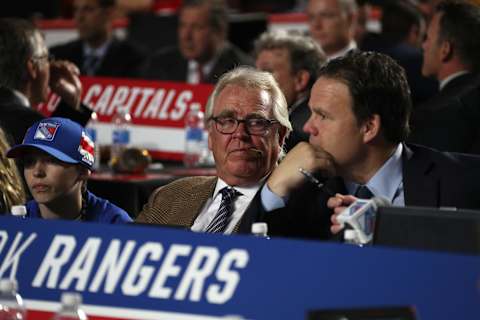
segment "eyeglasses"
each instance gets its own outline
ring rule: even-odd
[[[212,117],[208,120],[212,120],[215,122],[215,126],[218,131],[223,134],[231,134],[235,132],[238,127],[239,123],[244,123],[246,132],[251,135],[257,135],[262,136],[268,134],[270,127],[279,122],[276,120],[261,118],[255,118],[237,119],[232,117],[224,116],[219,117]]]
[[[48,60],[46,61],[51,62],[55,60],[55,59],[54,55],[50,54],[44,54],[42,55],[32,56],[32,59],[35,60]]]

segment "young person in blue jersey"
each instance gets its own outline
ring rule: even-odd
[[[55,117],[41,120],[37,122],[28,129],[22,144],[15,145],[7,153],[7,157],[20,159],[24,168],[23,172],[28,187],[34,199],[27,202],[27,217],[50,219],[60,219],[90,221],[105,223],[126,223],[132,221],[127,212],[105,200],[96,196],[87,190],[86,184],[94,162],[94,145],[91,139],[86,133],[83,127],[69,119]]]

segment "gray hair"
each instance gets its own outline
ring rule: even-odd
[[[263,90],[269,93],[271,100],[273,115],[274,119],[278,121],[287,131],[287,136],[292,130],[292,126],[289,120],[289,116],[286,99],[274,77],[268,72],[260,71],[250,67],[242,66],[234,69],[222,75],[215,87],[207,103],[205,116],[206,126],[208,126],[210,118],[213,116],[213,107],[217,98],[223,89],[229,85],[236,85],[245,88]],[[280,158],[284,155],[283,146],[281,149]]]
[[[290,62],[293,74],[294,74],[302,70],[309,72],[310,78],[308,88],[312,87],[318,76],[318,72],[327,59],[325,54],[317,42],[310,37],[297,33],[281,31],[271,31],[269,32],[264,32],[255,42],[255,56],[257,57],[263,50],[281,49],[285,49],[289,52]]]

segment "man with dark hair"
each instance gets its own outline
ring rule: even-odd
[[[239,65],[253,65],[252,60],[239,49],[227,41],[228,28],[227,7],[223,0],[184,0],[181,5],[177,32],[178,40],[178,46],[160,50],[151,57],[146,65],[144,77],[151,79],[186,82],[194,84],[199,83],[215,83],[223,73]]]
[[[303,129],[310,134],[309,143],[300,143],[291,150],[269,177],[260,195],[251,207],[249,214],[259,221],[268,221],[270,229],[279,234],[326,239],[331,236],[329,229],[331,211],[326,208],[327,199],[337,193],[367,197],[375,196],[387,198],[393,205],[401,206],[408,205],[440,207],[480,208],[480,200],[477,189],[478,173],[451,155],[444,154],[419,146],[403,144],[409,132],[409,117],[411,106],[409,89],[403,69],[391,58],[379,53],[354,51],[341,58],[334,59],[320,70],[318,79],[312,88],[309,104],[312,114]],[[309,176],[308,172],[320,175],[318,179],[326,179],[323,187],[306,183],[305,174]],[[348,204],[354,197],[337,195],[336,205]]]
[[[261,70],[271,72],[277,81],[285,96],[288,104],[290,122],[292,123],[293,129],[285,144],[286,151],[290,151],[299,141],[308,141],[308,136],[303,130],[303,126],[310,116],[310,111],[308,107],[308,99],[310,94],[310,90],[316,80],[320,68],[326,60],[326,56],[316,42],[309,37],[298,34],[289,34],[285,32],[265,32],[256,40],[255,45],[256,67]]]
[[[77,65],[80,69],[82,75],[97,76],[122,77],[138,77],[142,69],[145,60],[146,54],[132,44],[123,40],[118,39],[114,36],[112,26],[115,15],[115,0],[75,0],[73,5],[74,9],[74,18],[79,35],[79,39],[63,44],[52,47],[51,52],[57,58],[69,60]]]
[[[472,122],[466,115],[459,106],[457,98],[479,84],[480,57],[480,37],[474,35],[480,34],[480,7],[468,1],[442,1],[437,6],[427,32],[427,37],[423,45],[424,50],[422,71],[425,76],[433,77],[439,81],[440,87],[439,94],[417,108],[412,119],[412,142],[423,144],[445,151],[470,152],[470,145],[465,143],[465,138],[477,134],[478,122]]]
[[[26,131],[33,123],[42,119],[43,115],[34,109],[39,103],[46,102],[51,89],[63,99],[54,112],[53,116],[67,117],[84,126],[90,118],[91,111],[81,104],[81,93],[82,87],[78,76],[79,70],[72,64],[65,61],[50,61],[49,53],[44,41],[43,35],[29,21],[18,19],[6,18],[0,20],[0,125],[4,130],[11,144],[20,144]]]

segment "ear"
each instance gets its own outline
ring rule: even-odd
[[[440,47],[440,51],[442,62],[445,62],[451,60],[453,56],[454,47],[450,41],[444,40],[441,45]]]
[[[78,168],[79,175],[78,178],[79,181],[86,181],[89,177],[91,175],[91,171],[88,169],[84,167],[79,165]]]
[[[368,143],[374,139],[378,136],[381,128],[381,119],[379,115],[378,114],[374,114],[366,120],[363,123],[361,128],[363,136],[363,141],[364,143]]]
[[[212,147],[213,149],[213,143],[211,139],[212,134],[213,126],[211,123],[208,127],[208,146],[209,150],[213,151]]]
[[[27,74],[29,79],[36,79],[38,75],[38,64],[37,64],[31,59],[30,58],[27,62]]]
[[[280,148],[282,146],[283,146],[284,143],[286,138],[287,129],[285,127],[281,126],[280,127],[278,131],[278,140]]]
[[[296,92],[299,93],[305,91],[309,82],[310,78],[310,75],[308,71],[301,69],[303,70],[298,71],[294,76],[294,87]]]

